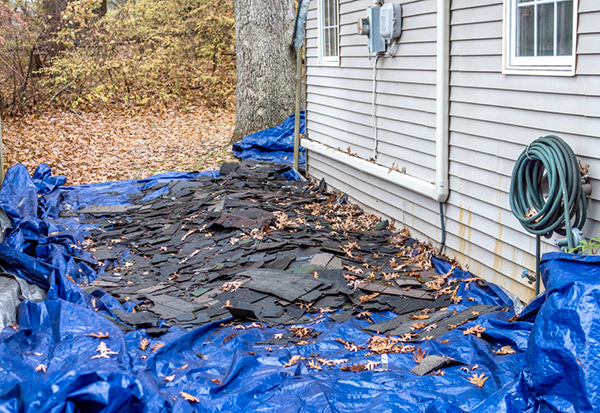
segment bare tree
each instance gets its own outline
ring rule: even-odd
[[[287,117],[294,112],[295,96],[295,53],[291,43],[295,15],[294,0],[235,0],[234,5],[236,40],[237,69],[236,122],[232,141],[237,141],[247,135],[281,123]]]

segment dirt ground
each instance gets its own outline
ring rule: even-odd
[[[192,108],[184,112],[172,110],[157,111],[96,113],[83,113],[74,111],[29,115],[18,118],[2,118],[2,134],[5,169],[17,163],[23,163],[32,173],[39,164],[45,162],[51,166],[53,174],[66,175],[68,185],[141,178],[168,171],[197,171],[217,169],[222,162],[234,160],[229,141],[234,128],[235,110],[211,110],[203,108]]]

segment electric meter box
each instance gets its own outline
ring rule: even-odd
[[[380,35],[386,40],[392,40],[400,37],[402,29],[402,9],[400,4],[385,4],[380,7],[380,26],[379,24]]]
[[[402,9],[400,4],[385,4],[380,7],[374,6],[367,8],[367,17],[359,19],[357,23],[357,30],[359,35],[364,35],[368,36],[367,44],[369,53],[381,53],[386,51],[387,43],[401,36],[402,26]]]
[[[380,7],[368,7],[367,10],[367,18],[369,22],[368,39],[367,44],[369,53],[375,53],[384,52],[386,49],[385,39],[380,35]]]

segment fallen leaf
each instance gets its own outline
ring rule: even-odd
[[[47,366],[44,364],[40,364],[36,366],[34,370],[36,371],[34,372],[39,372],[46,373],[47,369]]]
[[[319,363],[313,360],[309,360],[308,365],[310,368],[318,370],[323,370],[321,366]]]
[[[427,352],[423,352],[423,351],[420,347],[414,352],[413,359],[416,363],[420,363],[428,354]]]
[[[140,343],[139,348],[143,351],[145,351],[150,343],[150,340],[146,338],[145,338],[140,341]]]
[[[238,333],[231,333],[223,339],[222,344],[225,344],[238,335],[236,334]]]
[[[481,338],[481,334],[486,331],[486,328],[485,328],[480,325],[476,325],[476,326],[468,328],[464,330],[463,329],[463,334],[466,335],[472,334],[470,335],[475,335],[480,338]]]
[[[298,363],[299,360],[303,358],[299,355],[294,355],[296,356],[292,356],[289,361],[285,364],[284,363],[283,368],[290,367]]]
[[[172,376],[165,376],[164,379],[165,382],[171,382],[175,379],[175,375],[170,375]]]
[[[354,364],[347,366],[342,366],[340,369],[343,371],[347,371],[358,372],[362,371],[366,369],[366,365],[358,363],[359,364],[354,365]]]
[[[199,401],[199,399],[187,393],[182,391],[180,394],[184,399],[185,400],[194,403],[198,403]]]
[[[152,351],[153,352],[159,351],[158,350],[166,345],[166,343],[162,342],[164,343],[159,343],[153,344],[151,345]]]
[[[368,295],[364,295],[360,297],[359,296],[359,300],[363,303],[364,303],[374,298],[375,298],[381,294],[379,293],[375,293]]]
[[[109,338],[109,336],[108,332],[100,332],[98,333],[90,333],[86,335],[86,336],[103,339],[104,338]]]
[[[488,378],[483,373],[480,375],[474,374],[469,378],[468,379],[470,383],[477,385],[477,386],[482,388],[484,386],[485,382]]]
[[[495,354],[499,355],[503,355],[514,354],[517,352],[509,345],[501,347],[498,351],[492,350]]]

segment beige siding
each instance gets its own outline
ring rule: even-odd
[[[541,135],[558,134],[570,144],[582,162],[589,164],[594,189],[589,206],[585,234],[589,237],[600,234],[600,3],[596,0],[579,0],[579,17],[576,77],[502,75],[503,0],[451,0],[450,196],[446,205],[448,255],[455,255],[475,273],[504,286],[524,299],[531,297],[532,291],[520,276],[524,269],[534,270],[535,239],[523,230],[509,208],[510,179],[515,160],[528,143]],[[435,71],[436,1],[432,0],[394,1],[403,4],[403,32],[395,59],[380,59],[377,90],[380,163],[388,167],[394,162],[412,175],[431,181],[435,175]],[[341,1],[341,67],[319,67],[317,61],[316,0],[311,3],[307,44],[308,133],[310,138],[344,150],[349,148],[363,158],[370,157],[373,144],[371,122],[372,63],[366,56],[366,38],[356,35],[355,23],[372,1]],[[429,199],[375,178],[316,154],[309,154],[309,173],[315,177],[325,177],[330,186],[345,192],[368,209],[406,225],[418,239],[439,241],[441,235],[437,203]],[[543,245],[544,251],[555,251],[555,247],[549,242]]]

